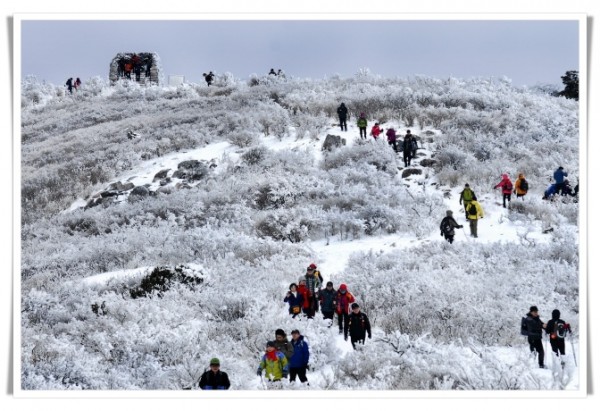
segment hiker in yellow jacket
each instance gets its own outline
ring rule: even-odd
[[[477,230],[477,225],[478,219],[483,218],[484,214],[483,210],[481,206],[478,202],[476,197],[474,196],[472,200],[466,209],[468,219],[470,224],[470,228],[471,236],[478,239]]]

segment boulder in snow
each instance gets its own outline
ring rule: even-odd
[[[328,134],[326,137],[322,147],[322,151],[332,151],[332,149],[342,147],[340,146],[346,145],[346,140],[336,135],[332,135]]]

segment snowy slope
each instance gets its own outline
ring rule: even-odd
[[[151,96],[150,103],[123,89],[103,94],[95,100],[78,102],[77,110],[119,112],[123,99],[142,114],[103,123],[85,118],[92,125],[70,140],[77,144],[95,144],[87,132],[114,139],[120,150],[133,152],[104,174],[112,176],[76,192],[79,198],[38,222],[28,223],[25,232],[23,366],[24,385],[32,389],[90,388],[95,389],[181,389],[195,382],[211,357],[219,356],[236,389],[261,390],[267,387],[254,373],[265,344],[276,328],[299,328],[311,346],[310,390],[580,390],[579,373],[568,342],[565,370],[548,353],[548,369],[538,370],[514,325],[530,304],[539,304],[546,320],[551,310],[560,306],[565,318],[577,327],[578,292],[572,243],[578,231],[572,217],[573,202],[551,205],[541,202],[542,184],[536,184],[524,201],[526,208],[503,209],[500,194],[491,190],[501,172],[518,166],[497,160],[488,146],[490,160],[479,165],[485,172],[452,178],[453,169],[442,175],[417,163],[448,152],[460,159],[460,150],[453,147],[461,137],[433,127],[409,127],[416,136],[428,135],[411,167],[423,172],[403,179],[401,155],[397,155],[397,170],[381,170],[370,164],[322,168],[323,163],[343,160],[320,150],[327,133],[345,137],[347,148],[376,154],[383,151],[364,149],[352,117],[347,132],[340,132],[333,119],[313,138],[299,137],[292,120],[284,132],[267,135],[256,132],[252,143],[244,148],[221,136],[225,129],[253,128],[235,108],[214,112],[226,118],[209,130],[210,115],[198,121],[195,116],[228,99],[216,94],[220,90],[169,90],[164,99],[157,90],[133,90]],[[282,300],[289,282],[295,282],[308,262],[316,262],[326,281],[348,284],[373,322],[373,338],[356,351],[324,319],[291,319]],[[156,191],[161,185],[153,176],[186,160],[202,160],[215,165],[210,179],[196,181],[190,188],[131,204],[123,192],[114,203],[84,210],[85,204],[113,183],[128,182]],[[131,298],[129,291],[156,267],[182,265],[202,273],[203,283],[195,288],[174,282],[171,289],[146,298]],[[29,131],[42,125],[29,120],[25,178],[37,175],[36,145],[44,147],[50,175],[54,162],[50,132]],[[479,223],[479,239],[471,239],[458,199],[465,181],[475,189],[486,216]],[[457,231],[454,245],[447,244],[437,230],[446,210],[453,210],[456,220],[466,228]],[[257,101],[248,117],[272,114],[282,123],[286,119],[281,107]],[[367,186],[381,186],[378,203],[346,211],[346,203],[362,204]],[[267,162],[248,165],[244,155],[257,144],[268,148]],[[323,235],[326,224],[337,224],[336,211],[354,218],[356,225]],[[393,222],[367,235],[360,229],[395,208]],[[408,126],[398,118],[382,123],[403,135]],[[537,100],[531,102],[567,112],[571,109],[542,97]],[[46,102],[41,123],[54,128],[50,114],[57,108]],[[138,140],[123,141],[123,128],[138,129]],[[106,302],[107,313],[91,315],[90,304]],[[368,137],[367,145],[388,151],[387,142]],[[300,182],[288,180],[287,167],[297,167]],[[494,333],[500,313],[508,317],[505,327]],[[421,230],[407,229],[404,219],[410,217]],[[259,203],[262,188],[269,188],[266,205]],[[243,96],[261,93],[241,87],[237,91]],[[172,120],[174,129],[151,129]],[[184,148],[165,152],[166,141]],[[416,208],[428,200],[430,215]],[[308,389],[300,384],[285,385],[286,389]],[[357,262],[370,270],[357,275]],[[303,158],[314,170],[303,173]],[[283,235],[268,230],[280,223]],[[574,347],[579,358],[579,342],[575,334]],[[346,202],[335,196],[341,192],[350,199]],[[540,141],[541,151],[552,143]],[[349,186],[338,189],[341,180]]]

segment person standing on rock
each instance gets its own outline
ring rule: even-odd
[[[347,118],[348,110],[344,103],[342,102],[340,106],[338,107],[337,112],[339,119],[340,123],[341,131],[347,131],[347,122],[346,124]]]

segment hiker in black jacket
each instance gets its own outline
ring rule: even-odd
[[[447,210],[447,215],[442,220],[440,225],[441,235],[451,244],[452,244],[455,234],[454,228],[463,228],[463,225],[458,224],[453,217],[453,213],[451,210]]]
[[[537,306],[531,306],[529,312],[526,316],[527,333],[531,352],[537,351],[538,355],[538,363],[540,368],[545,368],[544,363],[544,351],[542,341],[543,329],[546,328],[546,324],[542,322],[539,316]]]
[[[567,331],[571,333],[570,325],[560,318],[561,313],[558,309],[552,310],[552,319],[547,322],[546,328],[546,332],[549,336],[552,350],[558,357],[559,355],[565,356],[565,336]]]
[[[337,110],[338,115],[340,122],[341,131],[347,131],[347,125],[346,123],[348,110],[344,103],[341,103]]]
[[[226,390],[230,388],[230,382],[227,373],[220,371],[220,362],[218,358],[212,358],[210,361],[210,369],[203,373],[199,382],[199,385],[202,390]]]
[[[354,349],[356,349],[356,342],[360,342],[363,345],[365,341],[365,337],[368,333],[368,338],[371,339],[371,329],[369,320],[366,314],[360,312],[360,306],[356,303],[351,304],[352,312],[349,316],[348,327],[345,334],[345,339],[347,339],[347,333],[350,333],[351,342]]]

